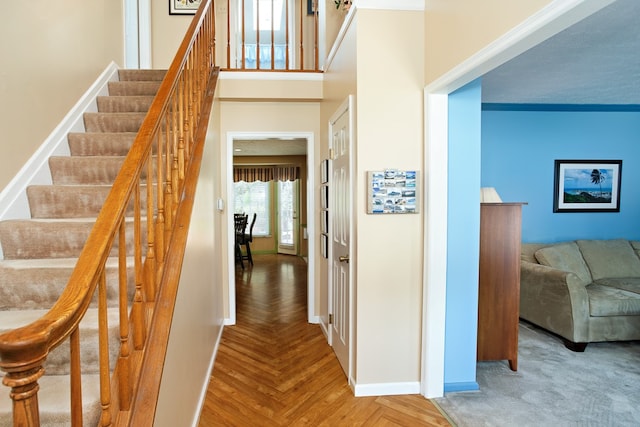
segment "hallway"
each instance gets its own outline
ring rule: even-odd
[[[321,426],[450,426],[448,422],[431,402],[418,395],[405,396],[355,397],[340,366],[319,326],[307,323],[307,303],[306,263],[299,257],[283,255],[254,255],[254,266],[243,271],[238,266],[236,278],[237,324],[225,327],[200,419],[199,426],[289,426],[298,425]]]

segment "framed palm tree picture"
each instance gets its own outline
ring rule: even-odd
[[[554,197],[553,212],[559,213],[566,212],[620,212],[620,196],[622,160],[555,160],[554,189]]]

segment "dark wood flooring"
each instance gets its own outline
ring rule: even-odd
[[[430,401],[419,395],[368,397],[355,397],[339,364],[319,326],[307,323],[307,265],[301,258],[287,255],[254,255],[254,266],[243,271],[237,266],[236,274],[237,324],[224,329],[199,423],[200,427],[217,426],[451,426],[449,422]]]

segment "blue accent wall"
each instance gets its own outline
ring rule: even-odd
[[[505,108],[482,111],[482,144],[481,183],[483,187],[495,187],[503,200],[509,202],[528,202],[523,208],[522,238],[524,242],[552,242],[585,238],[601,239],[616,238],[640,239],[640,113],[635,109],[605,109],[601,111],[510,111]],[[620,203],[620,213],[553,213],[554,163],[556,159],[607,160],[622,160]]]
[[[447,272],[444,381],[444,391],[477,390],[476,369],[479,244],[480,214],[480,171],[481,85],[479,79],[449,95],[448,195]]]

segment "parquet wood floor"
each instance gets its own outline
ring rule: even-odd
[[[301,258],[283,255],[254,255],[254,266],[243,271],[238,266],[236,275],[237,324],[224,329],[199,423],[200,427],[225,426],[451,426],[447,420],[430,401],[419,395],[368,397],[354,397],[339,363],[319,326],[307,323],[306,304],[307,300],[306,263]]]

